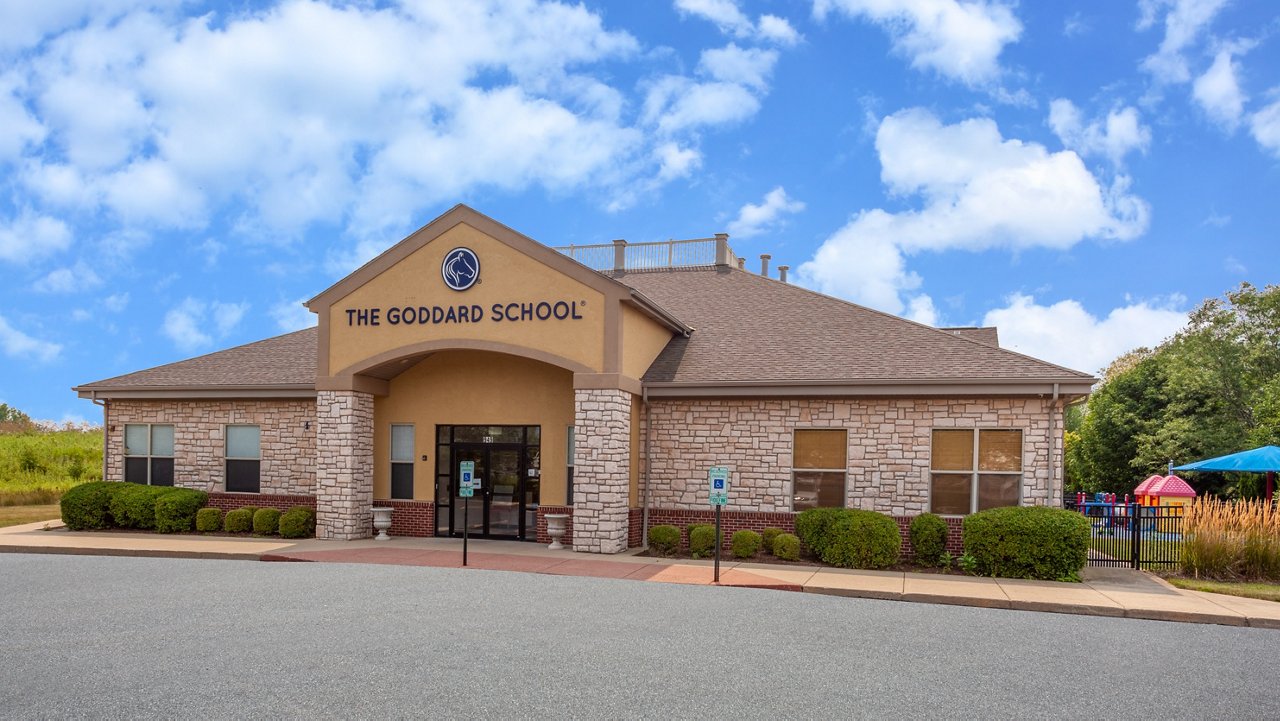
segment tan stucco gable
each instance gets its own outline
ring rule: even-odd
[[[631,289],[465,206],[458,205],[306,303],[319,317],[319,340],[317,350],[317,387],[325,389],[361,389],[384,394],[386,380],[399,373],[406,361],[446,349],[486,350],[531,358],[574,371],[577,386],[637,389],[640,376],[673,335],[689,329]],[[443,280],[440,268],[456,247],[473,250],[481,268],[476,282],[464,290],[453,290]]]

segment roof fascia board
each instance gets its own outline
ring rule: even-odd
[[[899,382],[873,383],[801,382],[757,383],[751,382],[691,383],[644,383],[650,397],[891,397],[920,396],[1052,396],[1055,382],[1038,381],[1013,383],[954,382],[936,383],[905,383]],[[1057,381],[1059,396],[1084,396],[1090,393],[1092,384],[1068,383]]]
[[[169,388],[120,388],[98,389],[81,387],[73,388],[80,398],[91,399],[125,400],[132,399],[178,400],[195,399],[254,399],[315,398],[317,394],[313,385],[304,387],[274,387],[233,388],[211,387]]]

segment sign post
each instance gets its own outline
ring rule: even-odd
[[[716,466],[709,469],[709,501],[716,508],[715,525],[715,551],[714,574],[713,582],[718,584],[720,573],[720,561],[722,549],[721,526],[721,513],[723,506],[728,504],[729,469],[724,466]]]
[[[464,500],[463,554],[462,565],[467,566],[469,524],[469,500],[474,494],[475,481],[474,476],[474,461],[461,461],[459,465],[459,494]]]

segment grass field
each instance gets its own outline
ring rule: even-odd
[[[4,527],[18,525],[40,521],[47,521],[60,518],[60,507],[56,505],[14,506],[0,507],[0,527]]]
[[[48,504],[55,503],[64,491],[79,483],[102,479],[102,430],[84,432],[72,430],[44,431],[28,431],[0,434],[0,507]]]
[[[1264,583],[1215,581],[1172,577],[1166,579],[1169,583],[1179,588],[1274,601],[1280,602],[1280,585]]]

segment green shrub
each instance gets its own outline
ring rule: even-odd
[[[154,530],[156,525],[156,502],[160,497],[178,490],[172,487],[162,486],[149,486],[129,483],[125,483],[111,495],[110,510],[116,526],[144,530]]]
[[[741,530],[734,533],[731,538],[731,549],[734,557],[743,559],[753,557],[759,552],[762,542],[762,535],[752,530]]]
[[[930,513],[924,513],[913,519],[910,525],[909,535],[917,560],[924,565],[933,566],[939,566],[942,554],[946,551],[946,544],[948,536],[948,527],[946,521],[936,514]]]
[[[298,506],[289,509],[279,518],[279,534],[285,538],[301,538],[308,537],[314,534],[315,524],[315,514],[313,510],[305,506]]]
[[[251,517],[256,514],[257,511],[260,510],[260,507],[254,506],[242,506],[241,509],[248,511]]]
[[[843,508],[817,508],[804,511],[797,515],[795,521],[796,534],[802,542],[815,556],[822,557],[829,536],[828,529],[837,519],[842,517],[848,510]]]
[[[161,533],[181,533],[193,531],[197,512],[207,503],[208,496],[206,492],[185,488],[174,488],[160,496],[154,501],[155,529]]]
[[[714,526],[709,524],[697,524],[690,526],[689,539],[690,552],[693,558],[706,558],[714,556],[718,542],[722,544],[723,536],[717,539]]]
[[[195,521],[196,530],[200,532],[216,532],[222,530],[223,526],[223,513],[221,509],[209,507],[197,510]]]
[[[972,556],[975,573],[999,577],[1070,581],[1080,581],[1079,572],[1086,565],[1090,534],[1089,520],[1080,513],[1046,507],[1001,507],[980,512],[964,518],[963,529],[965,555]]]
[[[279,510],[272,508],[261,508],[253,514],[253,532],[257,535],[275,535],[279,529],[279,522],[282,514]]]
[[[110,510],[110,502],[115,488],[121,484],[114,482],[91,482],[75,486],[64,493],[60,503],[62,520],[69,530],[87,530],[109,528],[114,523]]]
[[[664,556],[674,555],[680,549],[680,529],[673,525],[655,525],[650,527],[648,537],[650,546],[655,553]]]
[[[826,530],[826,537],[821,556],[822,561],[835,566],[847,568],[872,569],[886,568],[897,562],[901,548],[901,535],[896,521],[886,514],[862,510],[844,509],[843,513],[834,520]]]
[[[773,543],[777,536],[783,533],[782,529],[772,527],[763,529],[761,533],[762,539],[762,548],[769,553],[773,553]]]
[[[240,508],[227,512],[224,517],[223,530],[230,533],[243,533],[248,532],[252,529],[253,521],[253,512],[248,508]]]
[[[773,553],[778,559],[794,561],[799,560],[801,541],[796,535],[788,533],[780,533],[774,538]]]

